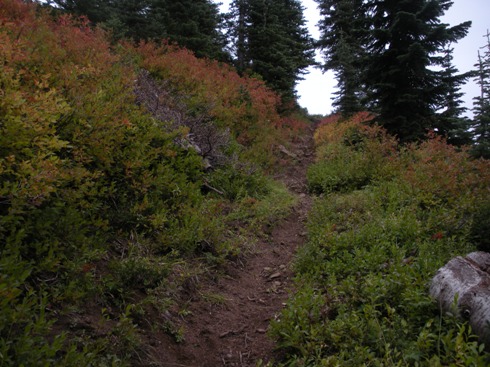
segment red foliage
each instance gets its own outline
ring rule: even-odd
[[[323,119],[320,123],[315,134],[315,140],[317,144],[328,143],[339,141],[339,139],[345,139],[348,134],[352,129],[356,130],[367,137],[383,136],[386,137],[386,132],[378,126],[367,124],[376,117],[373,113],[366,111],[361,111],[348,118],[344,118],[339,114],[333,114]]]
[[[318,125],[319,127],[325,125],[334,124],[341,120],[341,115],[339,114],[332,114],[324,118],[320,121]]]
[[[340,113],[330,115],[324,118],[320,121],[319,126],[338,123],[339,122],[344,122],[361,123],[365,123],[371,121],[377,116],[371,112],[367,111],[361,111],[348,118],[344,118]]]
[[[443,232],[439,232],[441,231],[434,233],[431,237],[431,239],[436,241],[439,240],[443,239],[444,235]]]
[[[276,110],[279,100],[278,96],[266,87],[263,82],[252,78],[240,77],[230,66],[213,61],[196,58],[191,51],[171,45],[166,45],[159,47],[152,43],[142,42],[136,50],[144,57],[141,66],[165,80],[169,80],[179,91],[191,93],[196,102],[205,102],[210,108],[211,116],[221,120],[232,120],[236,125],[248,113],[253,112],[257,119],[275,124],[279,119]]]
[[[250,148],[254,147],[250,152],[255,150],[256,160],[260,154],[270,161],[270,155],[275,145],[280,144],[290,130],[300,129],[300,124],[294,120],[281,119],[277,111],[280,99],[275,93],[265,86],[264,82],[257,79],[246,77],[240,77],[234,69],[228,65],[214,61],[196,58],[191,51],[168,44],[161,46],[146,42],[142,42],[139,46],[131,51],[143,57],[139,65],[167,83],[185,98],[189,108],[206,109],[205,113],[219,126],[230,128],[238,142]]]

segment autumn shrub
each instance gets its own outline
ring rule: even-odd
[[[179,233],[180,223],[176,219],[200,205],[201,197],[198,181],[202,164],[197,155],[176,146],[173,141],[181,132],[168,132],[135,106],[131,86],[133,70],[121,64],[115,64],[119,59],[109,52],[109,45],[100,32],[89,28],[84,23],[65,18],[54,20],[36,12],[34,7],[18,1],[1,1],[0,25],[1,93],[0,106],[0,215],[1,286],[4,296],[0,311],[3,316],[0,330],[3,365],[44,365],[87,356],[66,345],[63,335],[48,338],[54,320],[48,316],[47,305],[59,308],[61,302],[74,301],[75,294],[69,290],[82,265],[99,257],[113,238],[126,236],[133,230],[151,236],[170,222],[174,232]],[[79,293],[76,300],[83,298]]]
[[[216,264],[244,242],[232,241],[232,235],[224,229],[230,211],[249,201],[258,207],[253,212],[263,211],[263,202],[274,203],[272,213],[283,215],[290,204],[290,195],[263,178],[263,169],[274,162],[274,147],[285,138],[276,109],[277,97],[258,80],[239,77],[230,67],[196,58],[188,51],[171,46],[111,44],[102,30],[91,27],[85,18],[58,17],[46,14],[34,4],[15,0],[0,0],[0,295],[0,364],[7,366],[67,365],[129,365],[138,354],[140,326],[132,322],[136,311],[144,313],[159,302],[149,300],[155,293],[168,294],[164,288],[176,265],[194,257],[213,258]],[[211,129],[175,124],[171,118],[159,118],[140,100],[136,92],[138,79],[147,69],[161,84],[169,86],[170,101],[182,103],[177,109],[168,102],[169,114],[184,113],[193,124],[208,123]],[[91,338],[78,325],[77,316],[85,312],[99,315],[115,328]],[[221,142],[213,147],[214,167],[210,170],[204,158],[210,158],[192,144],[191,135],[203,132],[202,141],[216,138]]]
[[[384,130],[377,126],[370,126],[364,123],[370,119],[370,114],[360,113],[347,120],[334,116],[320,123],[315,133],[315,141],[318,146],[317,153],[317,162],[308,168],[308,183],[310,191],[317,193],[339,191],[348,191],[354,189],[359,189],[367,185],[374,179],[379,179],[392,174],[390,171],[391,167],[386,167],[385,160],[396,152],[396,143],[394,139],[388,136]]]
[[[490,184],[488,162],[472,160],[468,153],[450,146],[441,138],[430,135],[426,141],[401,148],[390,137],[370,126],[360,128],[347,122],[347,126],[340,122],[320,125],[317,134],[319,164],[323,164],[326,172],[319,190],[323,195],[316,199],[308,221],[308,242],[299,252],[296,264],[298,289],[278,319],[272,323],[272,333],[287,356],[281,365],[294,366],[320,366],[400,365],[433,366],[451,365],[472,366],[487,366],[490,357],[464,322],[442,312],[428,293],[428,285],[435,272],[454,256],[463,255],[475,250],[479,244],[474,232],[479,228],[483,234],[485,226],[480,224]],[[369,182],[357,185],[348,180],[358,180],[357,173],[371,163],[378,168],[366,172],[360,177],[369,177]],[[337,152],[346,156],[345,176],[340,176]],[[326,186],[327,179],[336,180],[338,186]],[[348,168],[353,159],[357,165],[357,170]],[[310,173],[309,179],[314,182],[320,178]],[[360,163],[366,156],[371,157],[364,165]]]
[[[268,228],[276,222],[278,218],[285,217],[290,211],[297,201],[297,197],[290,193],[284,184],[269,179],[263,181],[264,187],[261,192],[255,191],[253,196],[249,196],[243,195],[244,191],[235,199],[237,204],[234,208],[227,216],[228,223],[232,226],[241,226],[240,231],[242,234],[248,232],[249,242],[253,242],[253,240],[258,240],[258,235],[263,232],[264,228]],[[233,237],[232,241],[237,241]]]
[[[139,58],[139,65],[150,72],[157,80],[164,81],[178,93],[182,96],[189,110],[197,114],[206,114],[219,128],[229,128],[235,140],[246,148],[243,157],[265,166],[274,164],[274,147],[284,141],[287,134],[282,127],[282,121],[277,111],[279,101],[279,97],[265,86],[263,82],[253,78],[241,77],[231,67],[215,61],[196,58],[190,51],[171,45],[157,46],[151,43],[142,43],[134,50]]]

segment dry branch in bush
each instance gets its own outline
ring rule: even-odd
[[[185,102],[186,98],[173,89],[167,81],[158,81],[153,78],[147,70],[143,70],[139,73],[135,87],[135,91],[137,103],[143,105],[154,118],[166,122],[171,123],[172,128],[178,128],[184,126],[188,128],[189,132],[185,140],[176,142],[181,146],[187,149],[191,148],[195,149],[198,154],[202,156],[207,168],[219,166],[226,163],[231,159],[223,153],[230,143],[230,133],[228,129],[219,129],[214,123],[206,112],[192,113]]]

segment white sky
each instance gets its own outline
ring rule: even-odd
[[[467,36],[454,45],[454,63],[461,73],[471,70],[477,61],[477,50],[486,44],[486,40],[483,36],[490,27],[490,0],[453,0],[454,4],[441,20],[451,25],[456,25],[470,19],[473,23]],[[297,88],[300,106],[307,108],[310,114],[327,114],[331,112],[331,98],[335,88],[336,82],[331,71],[325,74],[314,68],[309,68],[309,74],[304,76],[305,80],[299,82]],[[316,25],[320,17],[314,0],[301,0],[305,9],[305,15],[311,35],[316,39],[320,35]],[[479,89],[473,81],[469,81],[461,90],[466,94],[463,98],[467,108],[472,108],[472,99],[479,95]],[[225,12],[232,0],[214,0],[222,3],[221,10]]]

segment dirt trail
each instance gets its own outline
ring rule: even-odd
[[[292,286],[291,263],[296,249],[304,243],[306,232],[305,225],[306,217],[311,205],[311,200],[306,191],[306,169],[313,159],[312,125],[310,132],[284,153],[297,155],[293,163],[282,173],[276,177],[286,183],[290,190],[298,194],[300,200],[289,216],[272,228],[270,238],[259,245],[255,254],[248,257],[242,265],[228,266],[225,276],[218,279],[216,283],[203,285],[202,294],[219,295],[221,302],[206,302],[198,298],[187,307],[192,313],[185,317],[185,343],[166,343],[156,346],[154,358],[158,360],[158,366],[179,367],[208,367],[229,366],[252,367],[260,360],[267,362],[275,357],[274,344],[267,335],[268,323],[279,313],[288,297],[288,291]]]

